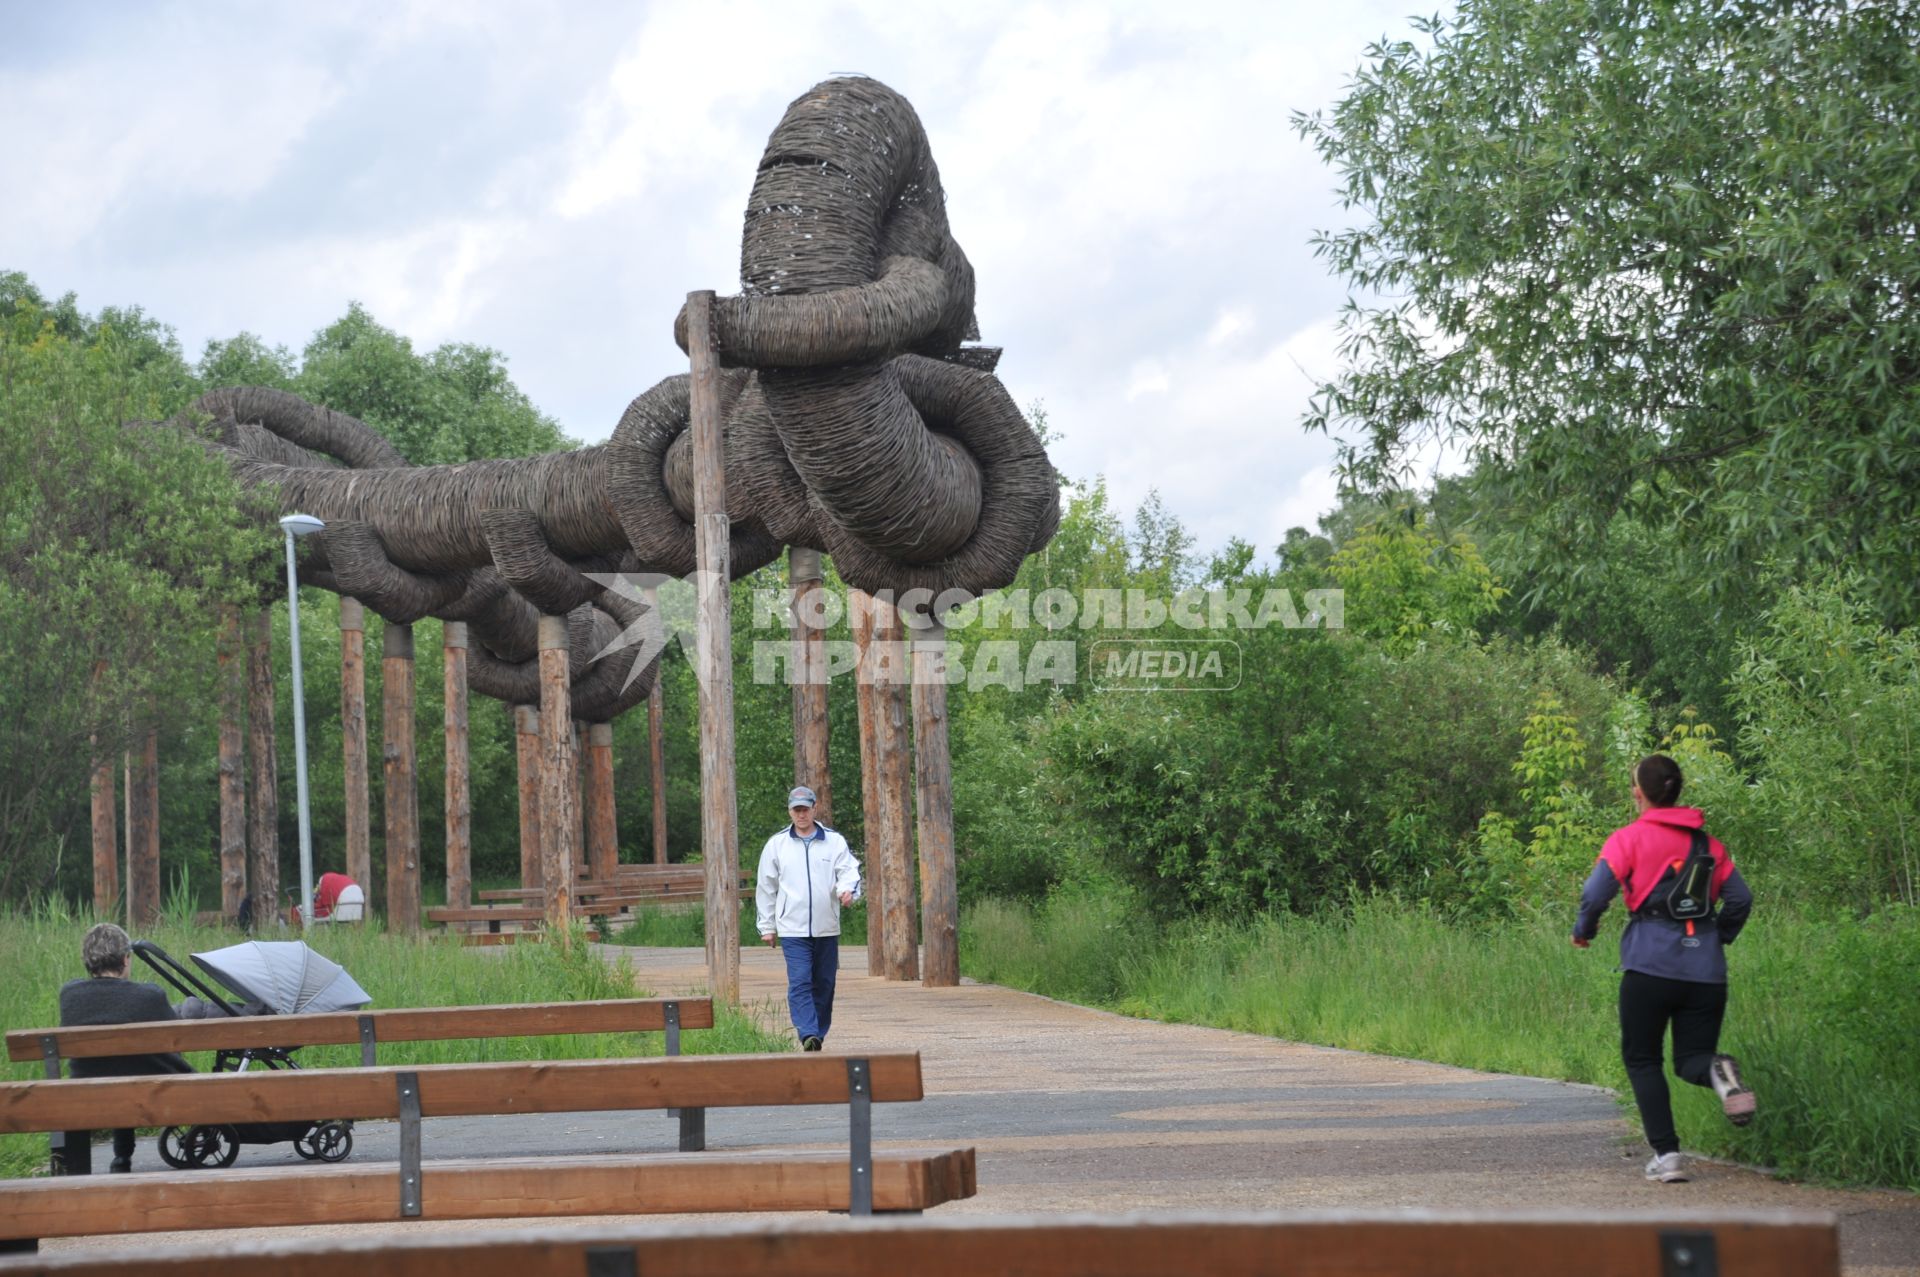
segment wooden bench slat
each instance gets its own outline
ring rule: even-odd
[[[7,1032],[6,1043],[9,1060],[27,1062],[41,1059],[41,1037],[52,1034],[64,1059],[157,1052],[358,1044],[360,1016],[372,1017],[378,1042],[408,1042],[449,1039],[664,1030],[666,999],[653,998],[441,1008],[408,1008],[290,1016],[253,1016]],[[710,998],[678,998],[682,1028],[711,1028],[715,1018]]]
[[[879,1277],[969,1277],[1016,1270],[1026,1277],[1268,1277],[1365,1272],[1370,1277],[1454,1277],[1550,1271],[1556,1277],[1644,1277],[1661,1272],[1659,1237],[1666,1231],[1707,1231],[1714,1235],[1720,1272],[1748,1277],[1836,1277],[1840,1271],[1837,1226],[1831,1215],[1729,1211],[1636,1215],[1376,1212],[1305,1215],[1264,1214],[1006,1218],[965,1216],[701,1224],[698,1229],[664,1231],[657,1225],[537,1227],[466,1234],[379,1235],[325,1240],[280,1237],[142,1254],[141,1271],[159,1277],[329,1277],[344,1271],[368,1277],[581,1277],[589,1251],[626,1250],[647,1277]],[[0,1262],[0,1274],[17,1267],[67,1277],[122,1277],[126,1251],[73,1250]]]
[[[422,1220],[457,1220],[525,1216],[626,1215],[682,1212],[847,1210],[849,1197],[849,1158],[842,1152],[760,1152],[753,1153],[612,1155],[589,1158],[531,1158],[423,1163],[421,1175]],[[109,1233],[382,1222],[402,1219],[396,1163],[128,1175],[0,1182],[0,1238],[44,1238]],[[921,1210],[974,1194],[974,1150],[878,1150],[873,1157],[874,1205],[879,1210]]]
[[[399,1116],[395,1074],[406,1070],[418,1074],[422,1117],[670,1108],[705,1108],[846,1103],[850,1096],[845,1056],[823,1055],[715,1057],[426,1065],[407,1070],[384,1067],[0,1083],[0,1134],[203,1123],[392,1118]],[[919,1054],[909,1053],[871,1056],[872,1099],[877,1102],[918,1101],[923,1095]]]

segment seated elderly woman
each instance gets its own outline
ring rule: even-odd
[[[59,996],[60,1023],[64,1027],[117,1024],[196,1017],[203,1012],[199,999],[188,999],[177,1014],[159,985],[129,980],[131,942],[125,930],[111,923],[101,923],[89,929],[82,941],[82,958],[89,977],[70,981],[61,988]],[[74,1058],[69,1065],[75,1078],[193,1072],[191,1066],[177,1053]],[[130,1127],[114,1130],[111,1172],[130,1172],[136,1133]]]

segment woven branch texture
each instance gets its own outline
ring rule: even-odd
[[[720,358],[731,570],[736,579],[773,561],[787,545],[825,550],[846,582],[872,592],[926,589],[950,602],[1011,584],[1023,559],[1046,544],[1059,525],[1058,479],[1039,439],[995,375],[998,350],[962,344],[977,336],[974,270],[948,229],[944,194],[925,131],[907,99],[870,78],[836,78],[815,86],[790,106],[769,138],[745,209],[740,295],[715,299],[711,336]],[[605,445],[539,456],[416,468],[367,424],[279,391],[243,386],[208,393],[190,409],[244,483],[272,493],[277,508],[319,516],[327,529],[304,543],[303,579],[357,598],[394,624],[431,616],[469,623],[471,687],[516,705],[538,702],[537,616],[568,617],[575,717],[604,722],[647,696],[658,659],[629,683],[638,643],[594,659],[625,631],[659,633],[659,617],[587,575],[621,572],[685,576],[695,570],[688,376],[664,379],[632,401]],[[687,347],[684,308],[673,335]]]

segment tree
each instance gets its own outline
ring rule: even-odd
[[[1366,214],[1358,226],[1318,236],[1317,251],[1361,294],[1343,314],[1343,348],[1352,370],[1320,388],[1307,425],[1360,429],[1342,453],[1350,479],[1376,485],[1398,475],[1415,449],[1438,439],[1463,448],[1525,518],[1541,570],[1575,575],[1594,566],[1586,548],[1623,507],[1651,528],[1679,528],[1688,563],[1709,585],[1744,585],[1769,556],[1799,568],[1850,560],[1867,575],[1885,615],[1902,624],[1920,616],[1920,370],[1920,241],[1914,208],[1920,188],[1920,6],[1841,0],[1465,0],[1454,17],[1416,23],[1417,38],[1372,45],[1348,93],[1330,112],[1296,117],[1296,127],[1337,171],[1342,202]]]

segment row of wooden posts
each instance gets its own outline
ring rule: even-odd
[[[932,615],[904,617],[889,601],[852,590],[849,609],[858,656],[857,687],[864,812],[870,971],[892,979],[958,984],[957,911],[942,627]],[[735,787],[729,541],[716,362],[709,334],[711,292],[689,295],[691,402],[699,593],[696,629],[707,950],[713,996],[738,1000],[738,813]],[[522,884],[545,887],[546,923],[564,937],[576,878],[609,881],[618,863],[610,724],[587,724],[583,738],[570,716],[567,618],[545,615],[539,619],[540,705],[516,707]],[[279,891],[278,810],[270,615],[262,609],[243,622],[230,616],[220,646],[219,794],[222,915],[231,920],[249,897],[256,920],[276,916]],[[421,871],[414,722],[413,627],[387,624],[383,656],[383,765],[385,785],[386,917],[392,931],[419,929]],[[788,555],[795,637],[791,663],[796,782],[815,789],[819,819],[832,822],[826,645],[808,596],[823,587],[820,552],[796,547]],[[372,879],[363,607],[345,596],[340,607],[345,814],[344,872],[367,888]],[[444,622],[447,900],[454,905],[470,903],[471,809],[468,773],[467,626]],[[128,919],[147,926],[159,913],[157,729],[149,728],[124,760]],[[101,913],[120,900],[113,764],[96,755],[92,779],[94,896]],[[648,704],[655,863],[667,863],[661,687],[657,679]],[[910,629],[911,670],[886,664]],[[916,831],[921,908],[913,908]]]

